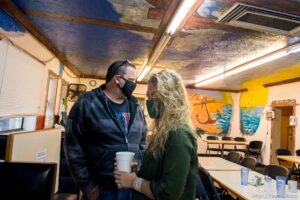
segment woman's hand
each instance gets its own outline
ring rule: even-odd
[[[114,176],[119,189],[122,188],[132,188],[133,184],[134,181],[137,177],[135,173],[122,172],[115,170],[114,172]]]
[[[133,172],[137,173],[138,171],[138,162],[131,162],[130,165],[132,173]],[[116,157],[114,160],[114,170],[117,171],[117,166]]]
[[[131,171],[137,173],[138,171],[138,163],[136,162],[131,162],[130,167],[131,165]]]

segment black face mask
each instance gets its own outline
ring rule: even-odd
[[[130,97],[135,89],[136,87],[136,83],[128,80],[125,78],[121,76],[120,77],[125,80],[125,83],[123,87],[121,89],[120,85],[119,87],[124,95],[127,97]]]

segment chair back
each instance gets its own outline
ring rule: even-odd
[[[275,153],[276,153],[277,156],[282,155],[288,155],[286,156],[292,155],[290,151],[286,149],[276,149]]]
[[[296,155],[299,156],[300,156],[300,149],[296,150]]]
[[[229,152],[225,159],[227,160],[238,164],[240,161],[241,156],[238,152],[232,151],[230,152]]]
[[[197,179],[196,190],[196,199],[203,200],[209,200],[209,198],[207,194],[203,184],[201,180],[200,179],[200,178]]]
[[[56,172],[56,163],[32,163],[10,162],[0,162],[0,191],[1,199],[8,199],[12,200],[23,199],[32,199],[49,200],[53,199],[55,182]]]
[[[287,179],[289,175],[289,171],[286,167],[275,165],[267,165],[264,170],[263,174],[269,176],[274,179],[276,179],[276,176],[285,176]]]
[[[209,140],[218,140],[220,139],[216,136],[207,136],[206,139]]]
[[[198,173],[201,181],[208,197],[208,199],[213,200],[213,199],[217,200],[221,200],[220,196],[218,192],[210,175],[208,171],[204,168],[200,166],[199,165]]]
[[[232,141],[235,140],[231,137],[227,136],[223,136],[222,139],[222,140],[227,141]]]
[[[255,169],[257,164],[257,160],[255,158],[251,157],[247,157],[243,159],[240,164],[241,165],[250,169],[253,170]]]
[[[236,137],[235,136],[234,141],[246,142],[246,139],[243,137]]]
[[[249,144],[248,149],[250,150],[254,150],[261,151],[263,143],[262,141],[251,141]]]

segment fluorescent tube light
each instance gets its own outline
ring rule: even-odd
[[[205,79],[202,78],[202,81],[201,79],[194,85],[197,87],[211,83],[222,79],[226,77],[234,75],[239,73],[256,67],[269,62],[283,57],[293,53],[300,52],[300,43],[297,43],[297,44],[274,52],[265,56],[256,59],[245,64],[240,65],[229,69],[219,74],[214,76],[211,74],[209,78]]]
[[[139,69],[137,75],[138,78],[142,72],[147,64],[148,63],[148,59],[149,58],[145,59],[142,65]]]
[[[198,83],[198,82],[206,80],[220,74],[224,73],[224,69],[223,68],[221,69],[217,69],[210,72],[206,74],[205,74],[196,80],[196,83]]]
[[[140,82],[144,77],[151,69],[151,66],[147,65],[145,67],[141,72],[137,80],[138,81]]]
[[[155,48],[152,54],[147,63],[147,66],[144,67],[138,76],[137,81],[141,81],[147,74],[155,63],[161,54],[161,53],[171,38],[171,35],[175,32],[190,9],[194,4],[196,0],[182,0],[179,7],[172,18],[170,23],[169,23],[167,28],[165,34],[163,34]]]
[[[218,75],[205,80],[201,81],[194,86],[198,87],[211,83],[225,78],[226,76],[224,74],[220,74]]]
[[[294,46],[293,46],[288,49],[287,52],[287,53],[291,54],[295,53],[300,52],[300,45],[299,44]]]
[[[177,29],[181,23],[183,19],[189,11],[192,6],[194,5],[195,1],[196,0],[182,0],[182,1],[178,9],[177,9],[175,14],[167,28],[167,33],[172,35]]]
[[[138,76],[137,81],[139,81],[140,82],[147,74],[151,69],[160,55],[164,48],[167,44],[171,37],[169,36],[171,35],[163,35],[159,41],[149,60],[146,61],[148,62],[145,62],[143,67]]]
[[[245,71],[256,67],[258,66],[274,60],[278,59],[287,55],[286,51],[280,51],[278,52],[273,54],[262,58],[260,58],[254,61],[251,61],[250,63],[239,66],[226,71],[225,72],[226,77],[229,76]]]

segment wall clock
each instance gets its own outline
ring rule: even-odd
[[[90,86],[95,87],[97,83],[95,80],[91,80],[89,83]]]

